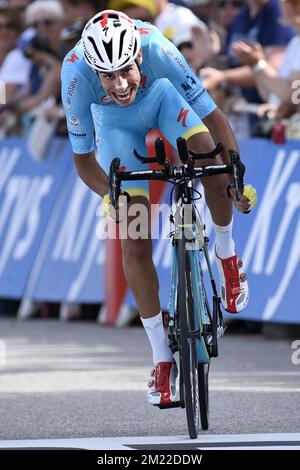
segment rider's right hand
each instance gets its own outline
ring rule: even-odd
[[[123,219],[127,211],[128,202],[128,198],[126,194],[121,194],[119,197],[118,203],[118,207],[116,208],[112,206],[110,195],[106,194],[103,198],[101,203],[102,211],[103,216],[117,223],[120,223]]]

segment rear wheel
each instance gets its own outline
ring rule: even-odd
[[[192,334],[195,332],[194,305],[192,293],[191,275],[188,254],[185,248],[185,239],[182,235],[182,239],[178,240],[178,313],[180,329],[180,353],[181,367],[183,376],[184,388],[184,398],[188,425],[189,433],[191,439],[197,438],[199,430],[200,422],[199,395],[198,362],[197,353],[197,336]]]

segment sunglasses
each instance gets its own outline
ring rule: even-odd
[[[226,6],[230,5],[234,7],[239,8],[245,5],[245,3],[243,1],[239,0],[220,0],[217,5],[219,6],[217,7],[224,8]]]
[[[45,20],[36,21],[32,23],[32,25],[34,28],[38,28],[39,26],[50,27],[56,23],[57,23],[57,20],[51,19],[43,19]]]

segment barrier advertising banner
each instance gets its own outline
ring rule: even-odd
[[[10,138],[1,140],[0,159],[1,170],[0,177],[0,298],[29,298],[35,300],[99,303],[104,301],[105,241],[101,235],[103,227],[97,213],[100,198],[91,192],[79,179],[74,171],[69,142],[64,139],[53,139],[44,161],[34,161],[28,153],[25,140]],[[300,146],[296,140],[277,146],[264,138],[240,141],[241,154],[247,168],[245,180],[257,188],[259,205],[247,216],[234,211],[234,237],[238,254],[242,258],[248,275],[250,287],[250,301],[246,310],[237,316],[242,319],[300,323],[300,303],[297,295],[300,284]],[[160,296],[163,309],[168,309],[171,250],[168,235],[170,228],[168,217],[169,191],[168,186],[162,196],[154,228],[153,255],[160,279]],[[210,244],[210,255],[214,257],[214,234],[209,212],[202,197],[198,205],[204,217]],[[128,292],[125,301],[128,305],[135,305],[132,295]],[[218,281],[215,262],[214,269]]]
[[[56,201],[58,199],[70,166],[70,150],[65,140],[54,139],[48,150],[47,158],[42,161],[33,160],[28,152],[25,140],[16,138],[1,139],[0,156],[0,288],[0,297],[21,298],[23,294],[30,273],[43,238],[46,232],[49,219]]]

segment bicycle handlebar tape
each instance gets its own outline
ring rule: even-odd
[[[110,166],[109,177],[110,197],[111,203],[116,209],[117,205],[118,199],[120,192],[120,186],[116,176],[117,171],[118,172],[120,165],[120,159],[115,157],[112,161]]]
[[[245,166],[242,162],[240,158],[239,154],[236,150],[230,149],[228,151],[231,161],[233,168],[234,185],[236,192],[236,199],[239,200],[244,190],[244,182]]]
[[[181,160],[184,164],[188,162],[189,158],[189,154],[187,145],[186,141],[183,137],[179,137],[176,141],[177,145],[177,149]]]

